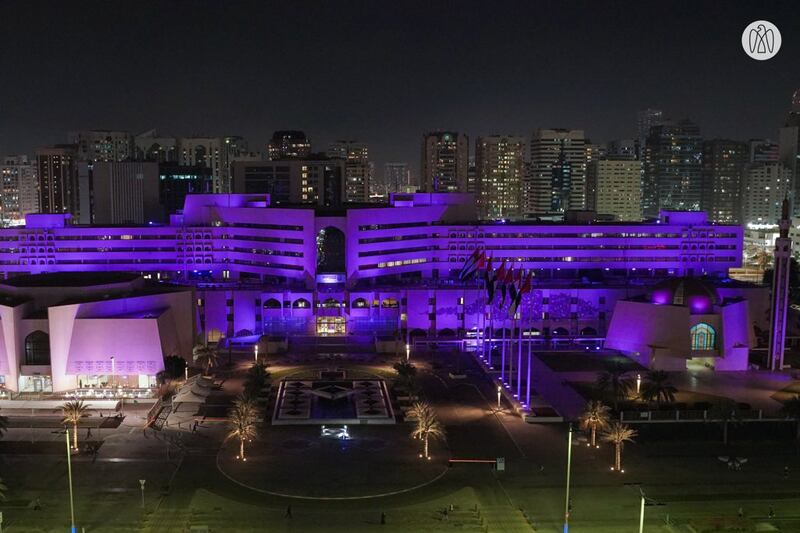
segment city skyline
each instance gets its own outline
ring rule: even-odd
[[[0,124],[0,154],[32,153],[37,147],[65,142],[68,131],[87,129],[125,130],[136,134],[154,127],[173,135],[243,135],[254,149],[263,151],[273,130],[302,129],[320,150],[341,137],[367,143],[377,169],[391,161],[405,161],[419,177],[419,144],[424,131],[448,130],[467,133],[471,140],[493,134],[530,136],[537,128],[581,128],[592,142],[636,137],[636,112],[651,107],[664,110],[665,118],[689,118],[700,126],[705,138],[776,138],[790,96],[800,83],[791,73],[791,57],[797,57],[798,46],[788,30],[800,12],[791,2],[754,7],[703,2],[684,14],[653,8],[644,15],[627,6],[538,4],[509,4],[451,12],[443,5],[404,4],[392,10],[361,4],[301,7],[236,4],[240,9],[187,10],[178,5],[160,7],[160,16],[172,20],[174,31],[138,42],[135,52],[122,47],[137,33],[147,35],[148,18],[122,6],[112,11],[95,4],[91,10],[12,3],[6,7],[10,25],[0,38],[6,64],[24,80],[56,75],[59,83],[3,84],[0,91],[6,117]],[[739,41],[744,26],[761,17],[785,27],[782,51],[770,61],[753,61],[743,53]],[[270,32],[258,32],[249,19],[275,20]],[[203,59],[197,71],[177,68],[193,55]],[[292,32],[299,24],[312,27],[306,39],[294,41]],[[81,51],[95,42],[107,42],[84,61]],[[480,43],[505,39],[491,52]],[[343,36],[331,28],[340,23],[350,31]],[[85,16],[86,25],[68,22]],[[537,25],[519,23],[535,16]],[[114,24],[116,17],[125,18],[126,25]],[[64,30],[91,26],[91,31]],[[203,40],[190,37],[203,31]]]

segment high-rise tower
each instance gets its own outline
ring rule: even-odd
[[[782,213],[779,222],[779,237],[775,240],[774,257],[774,269],[771,298],[770,333],[768,355],[769,368],[774,371],[783,369],[786,328],[789,300],[789,285],[792,239],[788,236],[791,225],[791,219],[788,198],[784,198],[782,206]]]

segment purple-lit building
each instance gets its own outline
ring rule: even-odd
[[[163,355],[191,356],[194,335],[194,300],[191,288],[172,287],[147,281],[137,274],[118,272],[81,273],[63,272],[33,276],[19,276],[0,282],[0,376],[2,388],[23,392],[50,392],[92,387],[103,388],[147,389],[155,385],[155,375],[164,368]]]
[[[456,275],[475,248],[484,248],[496,268],[503,262],[535,273],[533,288],[519,310],[527,332],[547,343],[573,337],[604,338],[617,301],[648,293],[652,284],[669,277],[705,277],[713,284],[726,278],[728,268],[741,266],[742,230],[739,226],[711,224],[701,212],[663,212],[658,221],[647,223],[601,223],[477,222],[473,199],[467,194],[394,194],[389,205],[328,208],[305,206],[271,206],[267,194],[188,195],[183,211],[172,216],[168,225],[93,227],[71,225],[69,215],[29,215],[26,226],[0,230],[0,272],[7,276],[56,272],[137,272],[147,278],[192,286],[196,292],[196,328],[210,340],[245,335],[337,335],[454,336],[480,328],[485,292],[479,281],[459,283]],[[750,285],[730,289],[745,299],[764,290]],[[750,310],[755,322],[765,313]]]
[[[648,296],[617,301],[605,341],[605,347],[619,350],[648,368],[667,370],[684,370],[690,364],[712,367],[718,370],[747,370],[749,349],[755,345],[755,337],[749,310],[750,304],[743,296],[741,289],[715,286],[702,280],[693,278],[676,278],[665,280],[655,285]]]

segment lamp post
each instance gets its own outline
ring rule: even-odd
[[[503,387],[499,386],[497,388],[497,406],[498,410],[501,409],[501,398],[502,388]]]
[[[641,374],[639,373],[637,373],[636,378],[636,392],[638,396],[640,394],[641,380]]]
[[[569,425],[568,442],[567,469],[566,476],[565,510],[563,532],[568,533],[569,527],[570,503],[570,484],[571,466],[572,444],[573,429],[571,424]]]
[[[141,507],[144,508],[145,506],[145,500],[144,495],[146,479],[141,479],[139,480],[141,492]]]
[[[645,495],[642,489],[639,488],[641,500],[640,498],[640,510],[639,529],[639,533],[643,533],[644,529],[644,524],[645,502]]]
[[[72,483],[71,460],[70,435],[68,428],[65,433],[66,443],[66,447],[68,471],[69,491],[70,502],[71,524],[71,533],[76,533],[75,519],[74,512],[73,490]]]
[[[110,357],[111,363],[111,375],[110,382],[113,381],[111,380],[116,381],[114,377],[116,373],[115,368],[115,358],[116,357],[112,356]],[[109,384],[113,384],[113,382]]]
[[[407,343],[405,347],[406,349],[406,362],[410,362],[410,355],[411,347],[409,343]]]
[[[258,356],[259,348],[257,342],[254,346],[254,359],[255,363],[258,363]]]

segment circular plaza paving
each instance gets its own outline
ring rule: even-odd
[[[440,443],[432,442],[432,458],[427,461],[419,457],[421,442],[410,437],[411,423],[383,426],[348,426],[350,438],[346,440],[324,435],[320,426],[262,426],[258,439],[247,445],[245,462],[236,459],[239,442],[229,441],[219,453],[217,463],[222,473],[234,481],[251,489],[276,495],[317,499],[349,499],[381,496],[415,489],[438,479],[447,471],[447,451]]]

